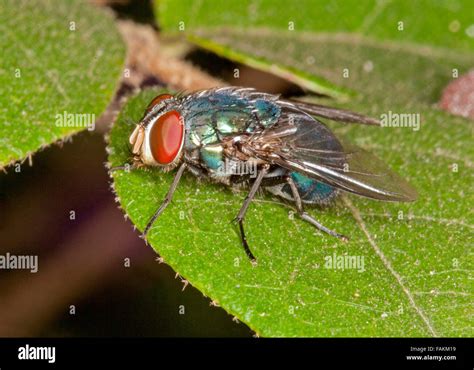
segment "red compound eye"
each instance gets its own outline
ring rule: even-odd
[[[158,118],[151,128],[149,140],[150,140],[150,147],[153,158],[160,164],[164,165],[172,163],[178,154],[182,145],[184,128],[181,115],[176,111],[169,111]]]
[[[158,104],[164,100],[171,99],[173,98],[173,96],[169,94],[162,94],[157,96],[149,103],[149,104],[146,110],[146,112],[149,112],[154,106]]]

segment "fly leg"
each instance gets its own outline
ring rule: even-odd
[[[183,163],[179,168],[167,193],[163,201],[159,207],[155,212],[148,222],[142,234],[142,238],[145,239],[147,234],[155,221],[161,214],[169,204],[171,201],[178,184],[183,173],[186,168],[186,163]]]
[[[286,180],[290,187],[293,195],[298,213],[301,218],[314,226],[319,230],[333,236],[338,238],[344,241],[349,241],[348,237],[338,233],[326,227],[318,222],[314,218],[304,211],[303,204],[299,193],[295,183],[293,179],[287,175]]]
[[[269,171],[269,165],[264,165],[261,169],[256,178],[247,196],[244,201],[240,210],[238,214],[234,220],[238,222],[239,226],[240,233],[242,245],[248,257],[253,263],[256,262],[256,259],[249,248],[244,230],[243,223],[245,216],[247,210],[257,191],[261,184],[262,180]]]

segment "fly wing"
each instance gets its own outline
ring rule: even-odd
[[[296,110],[302,111],[310,115],[329,119],[335,121],[349,123],[356,123],[370,125],[380,126],[380,121],[374,118],[368,117],[364,115],[342,109],[315,104],[292,100],[279,100],[279,105],[289,110],[295,109]]]
[[[325,125],[305,114],[290,114],[280,121],[277,126],[266,130],[260,134],[250,146],[256,157],[281,166],[290,170],[296,171],[345,191],[375,199],[389,201],[414,201],[417,197],[417,193],[405,180],[386,167],[384,163],[370,153],[355,145],[345,144],[332,133]]]

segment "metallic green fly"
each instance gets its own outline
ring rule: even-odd
[[[305,212],[304,205],[327,205],[342,191],[378,200],[403,202],[416,200],[417,193],[407,182],[391,171],[378,159],[359,147],[345,143],[315,116],[341,122],[380,125],[377,120],[349,111],[318,105],[282,99],[278,96],[259,92],[251,88],[227,87],[206,90],[183,96],[160,95],[153,99],[130,137],[135,167],[157,167],[167,171],[177,168],[175,176],[167,195],[148,223],[143,233],[144,238],[152,225],[170,202],[183,173],[187,170],[196,176],[219,182],[229,186],[249,185],[250,190],[235,219],[239,226],[242,244],[248,257],[254,262],[255,258],[249,247],[244,230],[244,220],[246,212],[258,189],[262,188],[288,201],[293,202],[300,217],[321,231],[345,240],[345,236],[327,228]]]

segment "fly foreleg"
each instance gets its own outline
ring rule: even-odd
[[[142,234],[142,238],[145,239],[147,234],[155,221],[167,207],[171,201],[178,184],[183,173],[186,168],[186,163],[183,163],[179,168],[167,193],[163,201],[159,207],[155,212],[148,222]]]

